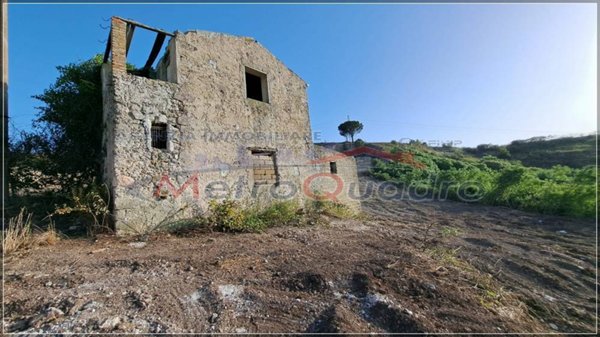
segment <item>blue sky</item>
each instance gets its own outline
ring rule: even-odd
[[[462,147],[486,143],[506,144],[512,140],[545,135],[558,135],[593,132],[597,129],[596,50],[596,4],[398,5],[24,5],[10,4],[9,9],[9,99],[12,128],[28,130],[40,103],[30,97],[43,91],[58,76],[55,66],[84,60],[104,50],[109,16],[115,15],[128,18],[170,31],[207,30],[254,37],[309,83],[309,107],[313,132],[320,132],[320,141],[342,141],[336,126],[349,117],[364,122],[364,130],[358,137],[368,141],[385,141],[411,138],[429,141],[459,141]],[[136,30],[129,57],[134,64],[142,65],[151,47],[153,35]]]

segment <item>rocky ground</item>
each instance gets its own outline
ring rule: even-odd
[[[364,217],[351,220],[332,219],[328,226],[274,228],[259,234],[210,233],[199,230],[174,235],[156,234],[143,243],[135,239],[106,236],[91,239],[66,239],[53,246],[40,247],[4,258],[4,327],[6,331],[30,333],[91,332],[304,332],[308,333],[337,332],[498,332],[594,332],[596,321],[595,221],[544,216],[507,209],[440,201],[419,202],[370,200],[364,203]]]

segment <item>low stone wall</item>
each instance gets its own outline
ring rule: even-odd
[[[355,158],[357,167],[357,171],[358,175],[365,176],[363,175],[368,175],[373,167],[373,158],[369,156],[359,156]]]

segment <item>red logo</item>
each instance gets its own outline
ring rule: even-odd
[[[161,193],[162,191],[163,185],[167,184],[167,189],[173,198],[177,198],[187,187],[191,185],[194,199],[198,199],[199,195],[198,176],[195,174],[190,177],[178,190],[170,180],[168,174],[164,174],[158,183],[155,190],[154,197],[161,197]]]
[[[306,178],[303,185],[303,190],[306,196],[313,199],[318,200],[325,200],[327,199],[338,202],[337,197],[342,191],[344,183],[340,176],[336,174],[326,173],[316,173]],[[325,177],[330,178],[334,180],[336,184],[336,189],[332,192],[324,192],[317,194],[314,193],[310,187],[313,180],[320,177]]]

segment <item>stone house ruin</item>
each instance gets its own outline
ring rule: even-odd
[[[243,204],[264,206],[275,200],[297,200],[302,203],[317,193],[358,208],[358,202],[349,197],[350,189],[358,189],[355,161],[352,157],[324,163],[315,161],[330,150],[316,148],[312,141],[305,82],[254,39],[204,31],[168,32],[125,19],[113,17],[102,69],[104,117],[104,180],[109,187],[114,225],[118,233],[143,233],[157,226],[204,212],[210,198],[229,198],[240,200]],[[141,69],[128,69],[126,59],[135,29],[146,29],[156,33],[156,39],[146,63]],[[153,66],[166,41],[164,53]]]

